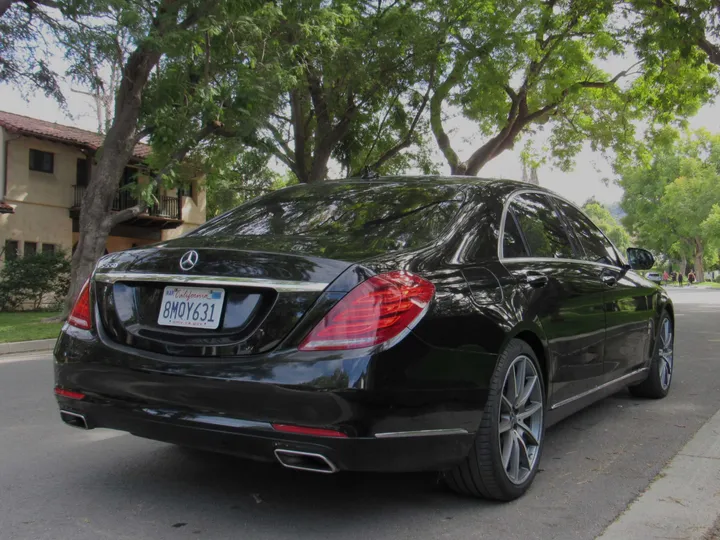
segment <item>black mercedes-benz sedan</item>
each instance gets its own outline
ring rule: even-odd
[[[275,460],[286,467],[318,472],[438,470],[452,489],[465,494],[503,500],[516,499],[528,489],[538,469],[546,427],[627,385],[634,395],[660,399],[668,393],[673,371],[674,307],[663,289],[634,272],[654,265],[650,252],[629,248],[626,258],[576,206],[546,190],[518,182],[469,178],[390,178],[296,185],[253,200],[210,221],[182,238],[102,257],[79,296],[55,348],[55,392],[64,423],[83,428],[110,428],[161,441],[262,460]]]

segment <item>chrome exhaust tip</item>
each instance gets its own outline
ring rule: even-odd
[[[86,419],[84,415],[64,410],[61,410],[60,413],[62,421],[67,425],[81,429],[89,430],[90,428]]]
[[[274,452],[276,458],[285,468],[328,474],[336,473],[338,469],[329,459],[321,454],[282,449],[276,449]]]

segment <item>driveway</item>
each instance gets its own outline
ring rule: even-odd
[[[52,366],[49,354],[0,357],[0,539],[44,540],[163,539],[367,539],[454,538],[593,539],[647,486],[664,465],[720,406],[720,290],[672,289],[677,312],[676,369],[671,395],[663,401],[637,400],[624,391],[576,415],[548,431],[540,472],[530,493],[511,504],[493,504],[457,497],[438,485],[433,474],[344,474],[327,476],[296,472],[226,457],[193,452],[115,432],[74,430],[61,424],[52,393]]]

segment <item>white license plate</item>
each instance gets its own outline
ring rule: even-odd
[[[224,289],[167,286],[164,290],[158,318],[158,325],[214,329],[218,328],[221,314],[224,296]]]

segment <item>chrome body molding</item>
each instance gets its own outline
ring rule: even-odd
[[[423,430],[411,431],[389,432],[376,433],[374,436],[377,438],[390,438],[413,437],[436,436],[459,435],[466,435],[470,433],[466,429],[458,428],[454,428],[450,429],[443,429]]]
[[[329,283],[265,279],[259,278],[187,275],[175,274],[137,273],[129,272],[96,272],[93,277],[97,281],[105,283],[113,283],[121,281],[134,282],[155,282],[177,284],[223,286],[238,286],[256,288],[267,288],[279,291],[300,292],[321,292],[327,287]]]
[[[619,383],[649,370],[650,368],[646,367],[626,374],[620,377],[577,395],[564,400],[555,404],[550,407],[550,411],[556,409],[588,396],[596,392],[604,389],[617,383]]]

